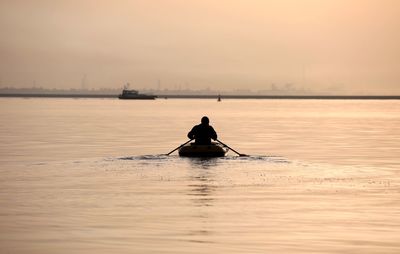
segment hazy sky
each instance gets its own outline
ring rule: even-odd
[[[187,87],[194,89],[209,87],[215,89],[269,89],[271,82],[282,86],[286,83],[315,90],[332,89],[378,93],[400,93],[400,0],[195,0],[115,0],[111,1],[95,0],[48,0],[0,0],[0,86],[29,87],[33,85],[59,88],[80,87],[84,76],[88,87],[120,87],[128,81],[135,88],[157,88],[160,79],[162,88]]]

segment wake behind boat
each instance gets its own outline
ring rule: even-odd
[[[224,157],[227,152],[228,152],[228,148],[226,148],[222,145],[218,143],[213,142],[209,145],[200,145],[193,143],[187,144],[181,147],[178,152],[180,156],[185,157]]]
[[[122,93],[117,97],[120,99],[150,99],[154,100],[157,96],[153,95],[141,94],[136,90],[133,90],[123,89]]]

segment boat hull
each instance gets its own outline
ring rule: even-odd
[[[228,150],[222,146],[216,143],[212,143],[211,145],[199,145],[192,143],[191,144],[183,146],[183,147],[179,149],[179,155],[183,157],[224,157]]]
[[[119,95],[118,97],[119,99],[123,99],[140,100],[153,100],[158,96],[146,95],[130,96]]]
[[[132,90],[124,89],[120,95],[117,97],[120,99],[126,99],[143,100],[153,100],[158,96],[145,94],[141,94],[136,90]]]

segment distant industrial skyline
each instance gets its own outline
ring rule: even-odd
[[[267,90],[274,84],[281,89],[285,88],[316,92],[355,94],[400,94],[400,19],[398,13],[400,1],[392,0],[323,0],[250,0],[188,1],[168,0],[94,1],[90,0],[76,1],[62,0],[58,1],[38,0],[12,1],[0,1],[0,27],[2,34],[0,41],[0,87],[36,87],[67,89],[72,88],[120,88],[128,82],[137,89],[189,89],[196,90],[209,88],[214,90],[229,91],[240,89]]]
[[[388,92],[360,91],[358,92],[341,89],[316,90],[312,90],[297,88],[291,84],[287,84],[284,86],[279,86],[273,83],[269,88],[263,89],[248,89],[244,88],[232,89],[214,89],[209,87],[196,89],[192,89],[187,87],[161,88],[146,88],[130,87],[128,88],[138,90],[145,93],[158,94],[189,95],[214,95],[218,94],[227,95],[311,95],[309,96],[318,95],[335,95],[339,96],[356,95],[372,95],[383,96],[400,95]],[[117,88],[90,88],[86,87],[70,88],[47,88],[39,86],[27,87],[15,87],[7,86],[5,87],[0,87],[0,94],[60,94],[117,94],[121,93],[123,87]]]

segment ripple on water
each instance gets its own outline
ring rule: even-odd
[[[209,157],[203,157],[205,158],[197,157],[190,158],[188,157],[181,157],[174,155],[169,156],[167,155],[162,154],[158,155],[148,155],[130,156],[114,158],[110,158],[109,160],[121,160],[144,161],[158,161],[179,160],[179,159],[183,160],[187,159],[192,160],[201,160],[205,161],[209,160],[236,161],[262,161],[280,163],[291,163],[288,159],[281,156],[271,155],[272,156],[259,155],[239,156],[235,156],[215,157],[217,158]]]

